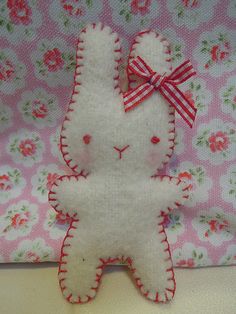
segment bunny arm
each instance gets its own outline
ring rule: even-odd
[[[153,207],[152,211],[155,216],[169,213],[172,209],[183,205],[189,196],[189,184],[175,177],[165,176],[157,176],[148,180],[140,180],[140,182],[133,181],[126,178],[121,179],[117,178],[114,179],[97,177],[92,175],[86,178],[79,175],[66,175],[58,178],[54,183],[49,193],[49,203],[56,211],[77,219],[80,211],[82,216],[94,216],[102,211],[97,204],[104,206],[104,200],[108,204],[107,209],[110,213],[114,207],[114,211],[121,210],[126,207],[131,206],[135,198],[140,203],[144,197],[144,207]],[[148,204],[148,200],[152,201],[154,205]],[[122,194],[124,199],[122,203],[121,199]],[[93,209],[92,203],[96,204]],[[149,211],[148,215],[152,216]],[[104,212],[107,212],[105,207]],[[93,203],[89,201],[92,199]]]

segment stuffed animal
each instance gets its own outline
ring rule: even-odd
[[[77,51],[77,62],[74,80],[74,86],[68,110],[61,130],[61,149],[65,162],[76,174],[61,177],[55,182],[49,194],[49,201],[56,211],[71,218],[71,224],[63,243],[59,269],[59,280],[62,292],[68,301],[74,303],[83,303],[92,299],[97,291],[105,265],[118,263],[127,264],[133,275],[136,285],[147,298],[156,302],[165,302],[173,298],[176,287],[169,246],[163,225],[164,217],[174,208],[181,206],[189,196],[189,185],[177,178],[164,175],[158,175],[157,170],[167,163],[173,152],[175,135],[175,108],[165,95],[163,81],[180,80],[192,75],[186,74],[186,69],[192,73],[188,63],[172,74],[169,45],[164,37],[154,31],[145,31],[138,34],[131,49],[128,72],[133,89],[124,94],[120,91],[118,67],[121,57],[121,50],[119,38],[111,29],[100,24],[93,24],[86,27],[79,36]]]

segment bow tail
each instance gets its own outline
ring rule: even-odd
[[[142,83],[134,89],[125,93],[124,94],[123,98],[125,111],[126,112],[132,109],[138,105],[151,95],[154,91],[154,87],[148,83]]]
[[[195,120],[197,110],[194,106],[194,104],[190,102],[180,90],[174,85],[166,82],[160,89],[160,92],[167,101],[171,104],[190,127],[191,128],[192,128],[194,120]]]

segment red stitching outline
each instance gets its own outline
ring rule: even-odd
[[[65,129],[66,131],[65,122],[69,120],[68,113],[74,111],[72,107],[75,102],[74,96],[80,92],[76,90],[76,87],[81,85],[81,83],[75,80],[82,74],[78,70],[82,65],[83,56],[78,56],[78,51],[82,51],[85,49],[81,45],[83,41],[79,36],[76,57],[76,70],[74,76],[74,86],[70,101],[68,110],[61,129],[60,146],[63,157],[67,165],[75,172],[77,172],[78,165],[70,163],[74,162],[69,158],[69,153],[66,149],[68,146],[66,142],[67,139],[64,133]],[[149,292],[145,290],[140,278],[136,277],[136,270],[132,265],[132,258],[123,256],[121,257],[110,257],[106,259],[100,259],[100,263],[97,268],[96,281],[98,286],[94,287],[91,287],[91,291],[97,291],[102,275],[103,268],[108,264],[117,263],[119,262],[127,264],[134,276],[136,284],[142,294],[148,298],[149,298]],[[67,262],[66,257],[69,255],[63,251],[65,247],[70,247],[70,243],[65,243],[70,241],[69,239],[74,237],[73,230],[76,230],[78,221],[77,212],[70,218],[72,218],[70,226],[63,241],[59,265],[58,274],[67,273],[66,266]],[[85,174],[83,170],[77,175],[63,176],[57,179],[48,195],[51,206],[58,212],[62,213],[63,209],[60,209],[60,205],[56,197],[56,192],[55,190],[59,183],[58,181],[69,180],[73,177],[75,177],[77,181],[81,176],[86,178],[88,174]],[[158,223],[159,233],[164,233],[165,237],[160,243],[167,243],[167,249],[163,250],[167,255],[166,262],[170,260],[172,265],[171,253],[163,225],[164,218],[163,221]],[[159,178],[162,180],[167,177],[170,181],[175,178],[177,186],[182,183],[186,186],[181,190],[186,193],[182,196],[183,200],[189,197],[188,193],[189,187],[182,181],[177,178],[166,176],[160,176],[154,175],[153,178]],[[168,280],[173,281],[173,289],[166,288],[166,291],[172,292],[172,298],[175,293],[176,285],[174,275],[173,266],[172,266],[165,271],[170,272],[171,276]],[[174,124],[175,120],[174,115],[174,110],[170,110],[169,114],[171,116],[169,123],[170,125],[169,134],[175,133],[175,128]],[[166,155],[166,159],[163,164],[167,163],[172,154],[174,147],[174,139],[169,138],[171,153]],[[63,283],[66,279],[66,275],[59,280],[59,281],[62,292],[64,295],[67,288]],[[85,303],[89,301],[94,297],[94,292],[92,296],[88,295],[86,300],[82,301],[79,295],[76,303]],[[166,292],[164,301],[159,300],[159,296],[157,291],[154,302],[165,302],[169,300]],[[118,83],[119,75],[117,75],[113,78],[115,83],[114,89],[117,89],[121,93]],[[132,58],[131,54],[138,42],[134,40],[129,56],[129,60]],[[116,62],[115,71],[118,71],[118,65],[121,59],[116,58],[115,61]],[[140,32],[135,39],[146,33],[150,33],[152,31],[148,31]],[[71,300],[72,294],[70,294],[66,297],[69,302],[73,302]],[[166,45],[167,48],[166,53],[170,56],[170,51],[169,46]],[[129,84],[132,82],[132,78],[128,74]],[[120,52],[122,49],[114,49],[115,53]],[[175,202],[176,207],[180,206],[181,202]],[[104,27],[102,24],[97,25],[102,30]],[[119,42],[118,36],[116,37],[115,44]],[[167,213],[162,212],[158,219]],[[91,25],[93,28],[97,27],[95,23]],[[170,211],[174,208],[168,207],[167,210]],[[86,32],[87,28],[85,28],[82,33]],[[162,36],[161,41],[166,41]],[[165,61],[170,62],[170,58]],[[160,36],[157,32],[156,37]],[[113,33],[111,29],[111,34]]]
[[[160,41],[164,44],[165,49],[164,53],[167,54],[165,61],[169,63],[169,70],[172,70],[171,57],[171,52],[170,45],[166,38],[164,36],[157,32],[150,30],[145,30],[147,31],[142,31],[138,33],[135,37],[131,46],[130,52],[128,58],[128,64],[135,58],[133,57],[134,51],[139,42],[138,38],[142,38],[144,34],[148,34],[152,33],[154,34],[156,38],[160,37]],[[175,111],[173,107],[169,104],[168,103],[169,109],[169,114],[170,120],[168,121],[169,127],[169,140],[168,138],[170,152],[166,153],[165,158],[159,168],[156,169],[157,172],[161,169],[167,164],[173,153],[173,152],[175,145]],[[126,70],[128,79],[128,89],[132,88],[131,87],[131,84],[136,82],[135,75],[130,74],[127,66]],[[173,134],[174,132],[174,136],[173,138]]]
[[[141,280],[136,274],[136,270],[133,266],[133,262],[131,258],[127,256],[115,257],[108,257],[107,259],[99,258],[100,262],[97,267],[96,278],[97,285],[95,287],[91,287],[92,295],[87,294],[87,300],[81,300],[81,296],[77,296],[77,301],[70,300],[72,296],[71,292],[66,298],[68,302],[81,304],[89,302],[91,300],[95,297],[96,293],[94,294],[98,289],[102,276],[102,271],[106,265],[111,264],[123,263],[128,264],[127,265],[134,277],[134,280],[141,293],[148,299],[153,301],[157,303],[164,303],[171,300],[174,296],[176,288],[176,284],[175,280],[172,260],[171,255],[170,248],[165,231],[163,226],[164,218],[164,216],[174,208],[181,206],[183,202],[175,202],[175,207],[171,208],[167,206],[167,211],[163,211],[157,218],[163,218],[157,225],[159,229],[158,232],[159,234],[164,233],[164,239],[160,242],[167,245],[167,248],[163,250],[167,255],[164,262],[171,261],[171,267],[166,268],[166,272],[170,273],[168,280],[173,282],[173,289],[166,288],[165,291],[171,292],[172,297],[168,299],[167,292],[165,292],[165,300],[159,300],[159,295],[157,291],[156,294],[155,299],[150,298],[149,291],[145,290],[144,286]],[[64,247],[71,247],[70,238],[74,238],[73,230],[76,230],[79,220],[76,212],[72,217],[71,223],[62,244],[59,264],[58,275],[63,273],[65,274],[59,281],[60,287],[64,297],[67,287],[64,283],[66,279],[66,272],[67,258],[69,254],[64,251]],[[81,176],[85,178],[85,175],[65,175],[58,178],[53,184],[52,189],[49,193],[49,202],[52,207],[58,212],[62,213],[63,209],[60,209],[60,204],[57,199],[56,194],[56,189],[62,180],[70,180],[73,176],[77,181]],[[160,176],[153,176],[154,179],[158,178],[162,181],[167,179],[170,181],[174,181],[177,185],[182,184],[183,186],[182,191],[186,193],[184,193],[181,198],[185,201],[189,196],[189,185],[185,182],[176,177],[172,177],[167,175]]]
[[[66,128],[65,121],[70,121],[69,113],[74,111],[73,104],[76,102],[74,98],[75,95],[79,94],[79,86],[83,85],[79,80],[81,74],[80,69],[83,65],[83,56],[78,55],[79,51],[84,51],[83,43],[84,42],[80,35],[77,42],[76,59],[76,66],[74,76],[74,82],[73,89],[68,108],[65,118],[62,125],[60,137],[60,149],[62,153],[64,159],[67,165],[72,171],[76,173],[78,169],[78,165],[74,163],[74,162],[70,156],[68,150],[67,138],[65,132]],[[122,92],[119,86],[119,74],[118,67],[121,60],[120,52],[121,52],[120,40],[117,34],[110,29],[110,34],[116,34],[116,38],[113,45],[117,46],[119,43],[119,49],[114,48],[115,63],[116,63],[114,70],[115,70],[115,76],[113,77],[114,83],[114,89],[120,94]],[[92,25],[93,29],[97,28],[99,27],[102,31],[105,26],[100,23],[98,24],[94,23]],[[90,25],[88,26],[81,31],[81,33],[86,33]]]

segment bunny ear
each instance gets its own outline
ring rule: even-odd
[[[158,145],[159,153],[159,163],[158,168],[160,169],[164,164],[168,162],[173,153],[175,136],[175,110],[163,97],[159,92],[154,92],[151,96],[147,98],[139,105],[132,110],[128,111],[127,114],[134,115],[141,115],[144,120],[152,121],[152,125],[156,128],[156,136],[161,139]],[[132,46],[131,47],[128,63],[129,65],[135,58],[139,57],[155,72],[161,75],[165,74],[168,75],[171,73],[172,69],[169,44],[165,37],[156,32],[148,30],[140,32],[135,38]],[[131,73],[130,74],[127,66],[127,71],[129,83],[129,89],[132,89],[141,83],[143,83],[143,79],[138,77]]]
[[[151,69],[161,75],[165,73],[168,75],[171,72],[172,68],[170,53],[170,47],[169,43],[166,38],[159,33],[153,31],[147,30],[139,33],[135,38],[131,47],[128,63],[129,65],[133,60],[133,59],[139,56],[148,64]],[[128,72],[129,83],[129,87],[134,87],[132,86],[138,80],[133,74]]]
[[[119,78],[118,65],[121,58],[121,52],[120,41],[117,34],[108,27],[99,23],[89,25],[81,32],[78,41],[76,56],[76,67],[74,79],[74,87],[68,110],[62,127],[61,136],[61,149],[64,159],[69,167],[74,171],[78,170],[78,135],[81,131],[81,128],[85,130],[88,123],[94,116],[98,110],[97,117],[104,112],[107,99],[112,99],[121,93],[118,82]]]
[[[100,23],[96,24],[92,24],[87,26],[81,33],[78,40],[77,55],[77,61],[75,77],[75,84],[82,85],[86,88],[92,89],[93,88],[101,90],[100,88],[108,90],[112,90],[118,88],[118,71],[117,67],[120,60],[121,48],[119,39],[117,34],[113,32],[110,28]]]

